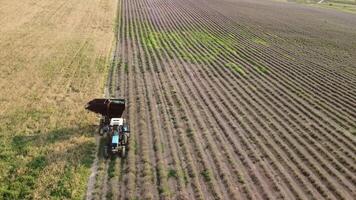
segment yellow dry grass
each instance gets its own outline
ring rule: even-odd
[[[0,199],[81,199],[85,192],[86,184],[94,149],[93,127],[89,126],[96,121],[93,115],[87,113],[84,109],[84,104],[92,98],[102,96],[104,83],[112,45],[116,6],[116,1],[106,0],[24,0],[20,1],[6,0],[0,0],[0,131]]]

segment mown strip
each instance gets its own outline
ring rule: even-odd
[[[92,135],[95,130],[92,125],[96,120],[93,115],[88,114],[84,109],[85,103],[92,98],[101,95],[109,54],[115,8],[112,1],[86,0],[33,1],[25,0],[20,2],[7,0],[4,7],[0,7],[0,17],[4,18],[20,10],[25,15],[16,15],[4,23],[0,32],[0,63],[0,74],[8,74],[0,78],[0,105],[1,109],[0,116],[0,199],[83,199],[94,153],[94,140]],[[16,35],[12,30],[16,28]]]

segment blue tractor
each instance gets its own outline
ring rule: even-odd
[[[127,152],[129,141],[128,139],[130,135],[129,128],[128,124],[126,123],[124,118],[112,118],[110,122],[110,129],[107,137],[108,137],[107,143],[105,147],[104,148],[104,156],[108,158],[109,157],[113,155],[119,155],[123,158],[125,158]]]
[[[99,133],[104,136],[106,141],[104,148],[104,157],[107,158],[117,155],[121,156],[122,158],[126,158],[128,148],[130,133],[129,126],[125,118],[122,117],[123,113],[125,109],[125,99],[94,99],[87,104],[86,109],[101,115],[101,118],[99,126]]]

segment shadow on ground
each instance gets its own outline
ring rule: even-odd
[[[55,129],[46,133],[37,133],[30,135],[24,135],[19,134],[10,138],[7,144],[0,146],[1,169],[0,186],[0,199],[33,199],[34,195],[34,190],[38,187],[45,187],[51,198],[67,198],[71,199],[76,197],[74,190],[78,190],[78,187],[85,189],[86,180],[92,163],[95,156],[95,144],[94,139],[89,139],[95,134],[95,126],[79,126],[77,127],[71,127]],[[40,185],[38,178],[44,173],[44,169],[48,166],[59,163],[66,163],[59,166],[61,174],[54,174],[55,178],[58,182],[51,185]],[[75,185],[71,182],[74,178],[79,185]],[[51,149],[65,149],[60,151]]]

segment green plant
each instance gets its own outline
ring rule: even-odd
[[[241,184],[245,184],[245,182],[243,178],[240,174],[237,174],[238,178],[238,182]]]
[[[186,131],[188,137],[191,138],[193,137],[193,130],[191,128],[187,128]]]
[[[167,175],[168,180],[170,178],[178,178],[178,175],[176,170],[174,169],[169,169]]]
[[[210,174],[209,170],[205,169],[207,170],[203,170],[201,173],[201,174],[206,182],[211,182],[211,172]]]
[[[129,66],[127,62],[125,62],[124,65],[124,69],[125,73],[128,73],[128,70]]]

